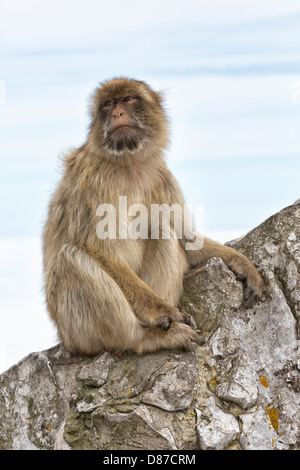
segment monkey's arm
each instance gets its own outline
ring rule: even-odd
[[[186,323],[193,328],[196,326],[191,316],[185,313],[180,312],[178,308],[169,305],[157,296],[148,285],[144,282],[123,262],[110,259],[103,254],[95,253],[90,253],[97,261],[100,265],[110,276],[116,283],[122,291],[125,297],[130,304],[135,314],[144,325],[151,326],[153,325],[160,326],[165,330],[168,330],[170,321],[178,321]]]
[[[195,236],[195,231],[190,229],[191,221],[188,212],[185,212],[184,198],[176,180],[171,173],[165,170],[164,180],[168,183],[165,187],[167,194],[167,201],[170,205],[177,204],[181,206],[181,213],[182,235],[179,239],[180,244],[185,251],[188,262],[191,266],[195,266],[204,262],[213,257],[220,257],[232,270],[238,276],[237,278],[245,284],[244,297],[246,306],[250,306],[256,299],[262,295],[263,283],[262,278],[251,261],[245,256],[232,248],[222,245],[199,234],[196,234],[196,242],[193,247],[193,239],[189,240],[186,235],[187,226],[192,238]],[[187,249],[198,246],[198,249]]]
[[[195,266],[204,262],[213,257],[220,257],[232,270],[237,275],[237,279],[246,284],[246,287],[244,293],[245,306],[251,306],[254,301],[262,296],[263,282],[262,278],[253,264],[246,256],[232,248],[222,245],[203,236],[203,244],[202,248],[195,250],[189,250],[185,249],[187,260],[191,266]],[[185,240],[182,247],[185,247],[187,240]]]

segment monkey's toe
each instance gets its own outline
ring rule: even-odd
[[[205,341],[200,335],[195,332],[194,333],[194,337],[193,335],[192,341],[193,341],[200,346],[202,346],[205,342]]]
[[[195,343],[201,346],[202,345],[203,345],[205,341],[204,340],[196,331],[189,327],[189,325],[182,325],[181,329],[183,330],[185,335],[189,338],[190,341]]]
[[[194,342],[200,346],[201,346],[204,344],[204,340],[195,332],[193,331],[194,334],[189,334],[185,339],[184,345],[183,346],[183,350],[188,351],[192,351],[194,350],[193,345]]]

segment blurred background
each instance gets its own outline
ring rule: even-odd
[[[89,97],[100,81],[117,76],[126,76],[146,81],[153,88],[164,92],[166,109],[171,120],[171,144],[167,154],[168,165],[177,177],[188,203],[204,205],[204,233],[222,243],[245,233],[300,197],[300,4],[298,0],[184,0],[152,0],[148,2],[135,0],[107,2],[100,0],[12,0],[1,3],[0,33],[0,373],[31,352],[48,348],[57,342],[55,331],[47,317],[42,290],[41,255],[40,239],[50,197],[60,176],[59,156],[70,148],[83,144],[87,134]]]

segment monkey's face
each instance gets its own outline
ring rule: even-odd
[[[108,154],[120,156],[130,153],[135,153],[146,148],[154,145],[164,149],[167,142],[167,120],[161,104],[161,96],[149,88],[145,83],[121,78],[104,83],[96,92],[93,103],[92,112],[93,121],[91,128],[93,135],[94,143],[97,139],[98,146]]]
[[[99,115],[100,119],[103,123],[103,132],[105,145],[106,150],[116,153],[125,150],[134,151],[141,147],[147,139],[149,132],[145,127],[141,118],[144,112],[143,107],[144,104],[142,98],[138,95],[124,94],[127,96],[116,96],[101,103],[99,111]]]

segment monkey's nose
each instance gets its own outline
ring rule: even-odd
[[[116,113],[113,113],[113,117],[116,119],[117,119],[123,116],[124,114],[124,112],[120,112]]]
[[[119,105],[114,109],[114,110],[112,114],[114,119],[118,119],[122,117],[123,115],[124,117],[125,112],[123,108]]]

